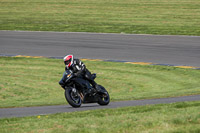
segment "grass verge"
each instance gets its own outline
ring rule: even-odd
[[[0,30],[17,30],[40,31],[57,31],[80,32],[91,32],[114,33],[148,34],[163,34],[167,35],[171,34],[176,35],[200,35],[200,0],[117,0],[113,1],[103,0],[73,0],[75,1],[67,0],[47,0],[43,1],[39,0],[22,0],[18,1],[14,0],[0,0]]]
[[[29,117],[19,118],[0,119],[0,132],[5,133],[9,133],[13,132],[18,133],[25,133],[43,132],[47,133],[54,132],[64,133],[68,132],[85,133],[91,132],[92,133],[96,132],[99,133],[105,132],[114,133],[131,133],[144,132],[153,133],[157,132],[162,133],[174,132],[179,133],[200,133],[200,100],[195,102],[175,103],[171,104],[139,106],[135,107],[129,107],[114,109],[109,109],[89,111],[78,112],[68,113],[62,113],[51,115],[46,115]]]
[[[84,61],[88,69],[92,72],[97,73],[96,83],[103,85],[107,89],[110,94],[112,101],[129,100],[144,99],[155,98],[170,97],[190,95],[196,94],[200,94],[200,70],[185,69],[165,66],[137,65],[123,63],[113,62],[91,61]],[[49,105],[66,104],[64,96],[64,90],[60,87],[58,83],[61,78],[64,71],[64,66],[63,61],[58,59],[40,58],[33,58],[11,57],[0,57],[0,107],[38,106],[39,105]]]

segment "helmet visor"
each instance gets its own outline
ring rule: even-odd
[[[64,62],[66,64],[64,65],[69,65],[72,59],[70,59]]]

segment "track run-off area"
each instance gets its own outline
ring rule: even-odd
[[[200,69],[200,37],[196,36],[176,36],[142,35],[120,34],[108,34],[86,33],[78,33],[56,32],[36,32],[14,31],[0,31],[0,56],[14,56],[18,55],[29,56],[39,56],[60,58],[67,54],[74,54],[75,58],[93,59],[97,59],[111,61],[115,61],[135,63],[138,62],[150,65],[154,64],[161,65],[176,66],[185,68],[189,68]],[[80,108],[73,108],[68,105],[46,106],[34,107],[12,108],[4,108],[0,109],[0,118],[9,117],[21,117],[26,116],[47,114],[65,112],[81,111],[86,110],[100,109],[111,108],[115,108],[129,106],[135,106],[153,104],[159,104],[179,102],[188,101],[200,101],[200,95],[194,95],[192,96],[187,96],[170,98],[152,99],[128,101],[112,102],[107,106],[100,106],[97,104],[85,104]]]

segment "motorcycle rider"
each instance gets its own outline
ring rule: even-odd
[[[102,87],[98,87],[100,86],[93,80],[96,78],[96,74],[91,74],[91,72],[86,68],[85,64],[78,59],[74,59],[73,55],[68,55],[64,57],[65,70],[71,70],[73,72],[74,76],[78,77],[82,77],[81,76],[90,82],[90,83],[93,87],[94,88],[95,88],[97,92],[106,93],[105,91],[100,88]],[[63,75],[63,76],[59,83],[61,86],[61,87],[65,89],[64,86],[65,88],[65,71]]]

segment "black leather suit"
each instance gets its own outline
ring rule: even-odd
[[[86,68],[85,64],[78,59],[74,59],[73,65],[69,67],[70,68],[65,67],[65,70],[69,69],[73,71],[71,72],[73,72],[75,76],[79,77],[81,76],[86,79],[91,83],[94,88],[96,88],[97,85],[95,81],[94,82],[95,75],[91,74],[91,72]],[[63,75],[63,76],[59,83],[61,86],[62,87],[64,88],[65,76],[66,76],[65,73],[65,71]]]

